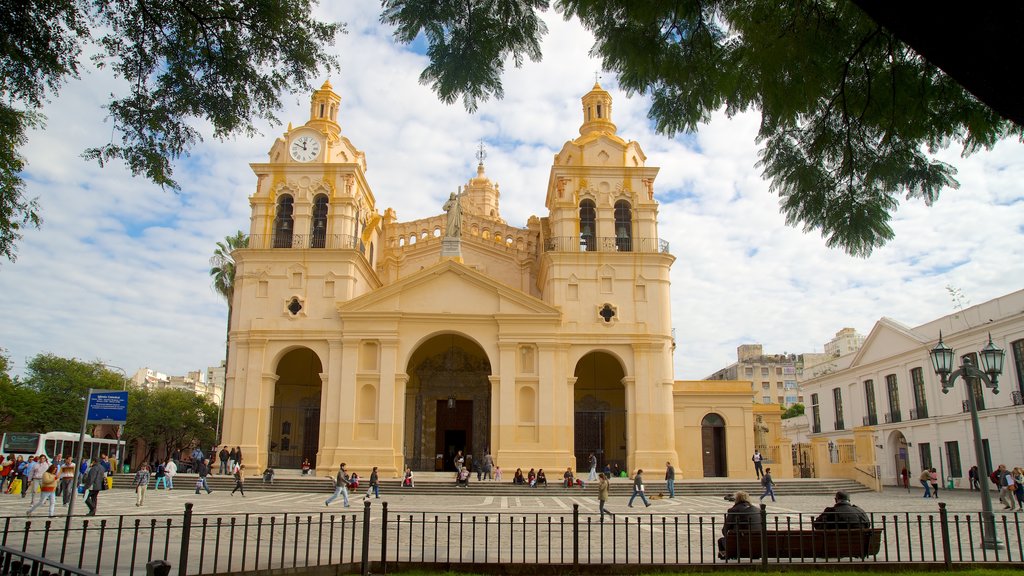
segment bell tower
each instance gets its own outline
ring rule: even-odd
[[[594,132],[602,132],[615,135],[617,128],[611,120],[612,110],[612,99],[610,94],[601,87],[596,81],[591,91],[582,97],[583,113],[583,123],[579,130],[581,137]]]
[[[341,97],[334,91],[329,81],[325,81],[319,90],[314,91],[311,101],[310,120],[304,125],[317,129],[336,138],[340,134],[341,128],[337,120]]]

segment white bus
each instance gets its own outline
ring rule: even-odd
[[[12,433],[4,433],[0,446],[0,453],[5,457],[9,454],[26,457],[31,456],[46,455],[51,462],[59,454],[65,457],[70,456],[77,460],[78,450],[79,433],[65,432],[31,433]],[[84,445],[83,458],[87,460],[105,453],[113,458],[117,457],[118,441],[113,439],[95,438],[87,434],[84,437]]]

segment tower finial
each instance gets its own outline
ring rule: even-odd
[[[478,147],[478,150],[475,155],[478,160],[479,164],[482,165],[484,160],[487,156],[483,140],[481,140]]]
[[[600,75],[600,71],[595,71],[595,87],[596,87],[600,86],[599,81],[601,77]]]

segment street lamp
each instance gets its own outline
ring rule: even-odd
[[[967,387],[967,401],[970,413],[977,462],[983,478],[988,479],[991,474],[984,453],[976,404],[974,388],[969,382],[968,378],[977,378],[984,382],[985,386],[992,389],[994,394],[998,394],[998,376],[1002,373],[1004,358],[1004,351],[994,345],[990,332],[988,344],[979,352],[981,368],[975,367],[969,357],[964,356],[960,367],[954,371],[954,350],[944,345],[940,331],[939,343],[929,352],[935,373],[940,377],[944,395],[953,387],[958,377],[962,377]],[[1002,545],[997,538],[995,522],[990,493],[987,485],[981,490],[982,504],[982,548],[995,550],[1002,549]]]

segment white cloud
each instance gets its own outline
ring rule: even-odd
[[[700,378],[733,361],[738,344],[760,342],[768,352],[815,352],[844,325],[866,332],[883,315],[914,325],[952,311],[945,285],[958,286],[974,304],[1020,288],[1024,273],[1024,145],[1004,141],[991,151],[960,159],[958,150],[943,151],[939,157],[959,168],[960,190],[946,191],[933,208],[905,200],[892,219],[897,238],[866,260],[826,248],[820,235],[786,227],[775,197],[757,169],[756,114],[716,115],[695,134],[670,139],[653,134],[646,98],[621,94],[609,74],[600,80],[614,95],[614,119],[622,137],[640,142],[651,166],[659,166],[660,233],[677,259],[672,272],[677,378]],[[17,263],[0,264],[0,289],[6,304],[0,311],[0,345],[8,349],[17,371],[38,352],[100,360],[134,371],[139,365],[177,374],[217,363],[222,356],[226,306],[210,287],[207,262],[217,240],[249,226],[248,198],[256,184],[248,163],[265,161],[268,148],[285,127],[261,124],[262,137],[218,141],[209,138],[175,166],[181,193],[162,191],[116,164],[102,169],[78,156],[85,147],[103,144],[111,132],[100,107],[114,82],[103,71],[91,71],[68,85],[47,109],[48,127],[31,135],[27,148],[29,196],[39,196],[46,221],[42,230],[26,232]],[[577,25],[549,12],[544,61],[506,70],[504,100],[483,102],[477,114],[468,114],[459,102],[447,106],[417,80],[427,59],[393,43],[389,30],[377,24],[379,1],[361,0],[320,6],[324,17],[346,21],[350,32],[336,42],[342,71],[329,79],[343,100],[339,118],[345,135],[367,155],[368,175],[380,208],[396,207],[403,221],[438,214],[448,194],[475,174],[477,144],[482,138],[488,149],[487,174],[502,185],[501,214],[512,225],[523,226],[530,215],[542,213],[552,155],[577,134],[582,115],[579,99],[592,85],[600,63],[588,55],[593,39]],[[308,116],[308,96],[286,97],[280,120],[300,125]]]

